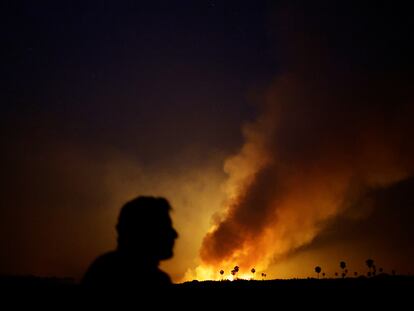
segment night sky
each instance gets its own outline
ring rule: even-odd
[[[402,2],[314,1],[181,1],[5,1],[1,6],[2,34],[1,117],[0,274],[25,274],[81,277],[91,260],[99,254],[115,247],[115,224],[119,209],[124,202],[140,194],[165,196],[172,203],[174,224],[181,237],[176,244],[174,258],[162,265],[176,283],[186,275],[202,278],[190,271],[201,265],[217,268],[234,262],[249,271],[252,265],[267,271],[272,278],[312,276],[314,265],[320,265],[332,276],[340,261],[345,259],[353,271],[366,272],[365,260],[371,257],[388,271],[413,272],[414,160],[413,27],[407,4]],[[240,256],[246,249],[255,255]]]

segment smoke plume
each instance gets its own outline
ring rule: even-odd
[[[311,242],[317,235],[322,233],[327,223],[355,204],[368,190],[385,187],[412,176],[414,172],[412,135],[414,131],[413,118],[414,114],[412,93],[408,84],[400,72],[391,70],[367,71],[351,62],[341,61],[319,36],[312,36],[309,32],[293,30],[290,26],[283,30],[283,72],[265,93],[257,120],[243,127],[245,143],[237,154],[227,159],[224,166],[228,178],[225,189],[227,197],[220,215],[215,215],[213,226],[204,238],[200,253],[202,264],[193,276],[200,278],[210,278],[207,269],[217,272],[219,268],[230,269],[237,264],[248,272],[252,266],[263,270],[272,262]]]

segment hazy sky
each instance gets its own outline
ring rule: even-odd
[[[293,1],[184,1],[96,1],[46,2],[12,1],[2,5],[3,37],[1,109],[1,152],[0,247],[0,273],[70,276],[79,278],[93,258],[115,246],[115,224],[119,209],[124,202],[139,194],[166,196],[172,202],[174,223],[180,235],[173,259],[162,266],[178,282],[188,269],[193,269],[203,260],[219,262],[224,258],[234,258],[249,265],[262,265],[271,277],[312,276],[314,265],[320,265],[330,274],[338,269],[339,260],[346,260],[354,271],[365,272],[364,261],[370,256],[386,269],[409,273],[414,256],[412,240],[414,152],[412,142],[414,110],[411,82],[413,70],[412,26],[406,5],[395,2],[384,5],[342,1],[312,1],[312,5]],[[212,225],[221,224],[232,237],[208,241],[203,238]],[[255,244],[255,256],[237,257],[235,251]],[[229,187],[237,187],[236,200],[229,194]],[[233,231],[241,228],[241,233],[235,245]],[[227,218],[222,212],[234,210]]]

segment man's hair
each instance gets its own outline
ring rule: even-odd
[[[171,207],[169,203],[164,197],[140,196],[126,203],[121,209],[116,227],[119,237],[125,234],[127,235],[132,232],[136,233],[141,232],[144,234],[153,230],[157,227],[165,224],[164,220],[169,214]]]

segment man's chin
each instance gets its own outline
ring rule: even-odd
[[[165,253],[160,256],[160,260],[165,260],[170,259],[172,258],[174,254],[173,255],[173,251],[167,253]]]

